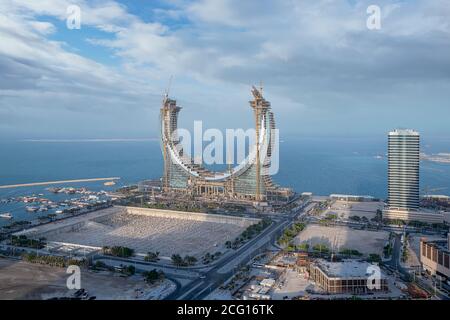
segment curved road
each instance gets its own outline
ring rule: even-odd
[[[92,256],[93,260],[112,261],[118,261],[129,264],[134,265],[138,271],[143,271],[150,270],[155,268],[163,270],[170,280],[174,281],[177,285],[177,289],[165,299],[172,300],[180,299],[187,300],[198,300],[204,298],[234,274],[236,270],[248,263],[251,259],[263,249],[271,244],[283,231],[287,227],[292,224],[299,215],[305,213],[303,210],[311,203],[307,202],[291,214],[287,214],[281,217],[277,217],[272,224],[255,237],[230,254],[226,254],[219,260],[215,263],[207,266],[186,268],[181,268],[174,266],[160,264],[123,258],[98,255]],[[192,281],[183,286],[174,278],[192,279]]]
[[[307,202],[299,208],[292,214],[288,214],[281,218],[278,222],[274,222],[259,235],[235,251],[234,254],[226,258],[221,261],[199,279],[193,281],[181,289],[178,296],[172,296],[171,299],[195,300],[199,300],[204,298],[211,292],[221,285],[222,283],[233,275],[237,269],[250,261],[252,257],[259,253],[260,250],[270,245],[283,231],[287,227],[293,223],[298,216],[304,213],[304,209],[311,203]]]

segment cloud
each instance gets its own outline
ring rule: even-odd
[[[21,89],[34,88],[41,93],[46,92],[54,94],[64,92],[76,95],[96,95],[100,97],[116,96],[137,93],[142,94],[144,87],[141,82],[133,82],[134,79],[127,78],[120,70],[109,67],[71,51],[66,43],[50,40],[46,36],[56,31],[53,24],[36,20],[29,17],[15,14],[0,14],[0,35],[2,39],[2,45],[0,49],[0,69],[4,76],[1,82],[0,89],[17,89],[20,95]],[[53,12],[45,9],[47,1],[39,12]],[[53,13],[57,14],[58,10]]]
[[[218,125],[220,121],[234,120],[236,127],[242,123],[232,115],[242,111],[248,96],[248,85],[262,80],[267,87],[266,91],[284,127],[293,132],[300,130],[311,132],[322,126],[321,131],[338,132],[341,122],[354,131],[381,130],[376,123],[364,124],[368,114],[383,120],[383,126],[394,126],[406,108],[412,116],[404,118],[407,125],[421,125],[410,117],[420,115],[426,126],[445,130],[444,123],[431,117],[435,110],[450,116],[447,102],[450,97],[450,8],[446,0],[424,1],[378,1],[382,11],[382,30],[369,31],[366,26],[368,1],[337,1],[323,0],[311,1],[227,0],[169,1],[163,6],[152,7],[138,14],[117,1],[45,0],[37,2],[4,0],[0,6],[0,70],[4,76],[0,81],[0,108],[14,96],[14,103],[20,106],[36,99],[41,108],[66,108],[72,111],[103,108],[136,108],[152,105],[156,116],[160,96],[171,74],[175,76],[173,93],[193,112],[215,108],[221,115],[219,120],[211,116],[212,123]],[[90,59],[82,49],[77,51],[77,43],[59,42],[51,39],[60,31],[47,17],[64,21],[68,4],[78,4],[82,10],[82,32],[85,36],[81,48],[88,44],[114,56],[114,65]],[[153,13],[154,19],[144,16],[144,12]]]

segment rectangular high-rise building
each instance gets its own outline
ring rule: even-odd
[[[419,207],[419,180],[420,148],[420,134],[414,130],[406,129],[398,129],[393,131],[389,132],[388,149],[388,205],[390,210],[407,211],[416,211]]]
[[[427,210],[419,207],[420,203],[419,188],[420,143],[420,136],[418,132],[408,129],[398,129],[389,133],[388,150],[388,208],[383,211],[383,218],[389,220],[394,220],[417,221],[428,223],[443,223],[444,219],[443,213]]]

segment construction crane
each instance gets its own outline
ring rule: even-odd
[[[426,196],[430,195],[430,192],[434,192],[438,191],[445,190],[448,188],[446,187],[430,188],[431,187],[427,186],[422,189],[424,195]]]

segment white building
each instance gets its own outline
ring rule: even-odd
[[[419,194],[420,162],[420,134],[414,130],[408,129],[398,129],[389,132],[388,151],[388,207],[383,214],[383,218],[394,220],[419,221],[429,223],[441,223],[445,220],[442,213],[419,210],[420,198]]]
[[[388,152],[388,204],[390,209],[408,211],[416,211],[419,207],[419,174],[420,136],[418,132],[407,129],[405,130],[395,130],[389,133]]]

